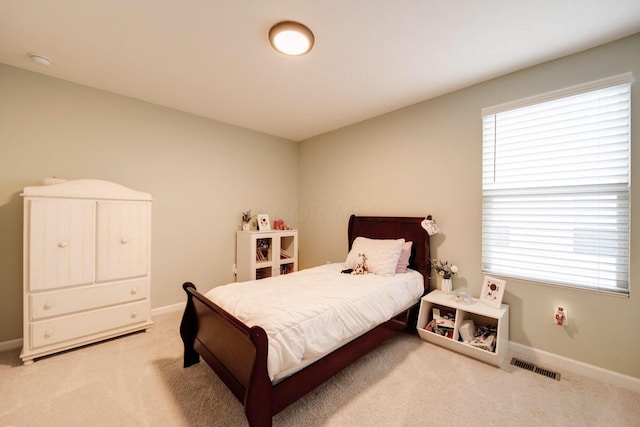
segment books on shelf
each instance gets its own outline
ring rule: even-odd
[[[281,249],[280,252],[280,258],[282,259],[286,259],[291,258],[291,255],[288,254],[285,249]]]
[[[261,262],[269,260],[269,254],[271,242],[271,239],[266,238],[262,239],[256,239],[256,261]]]
[[[256,261],[260,262],[267,261],[269,260],[268,251],[269,250],[264,250],[258,249],[256,252]]]
[[[263,262],[270,261],[271,257],[271,239],[266,238],[262,239],[256,239],[256,262]],[[289,254],[286,249],[280,247],[279,254],[281,259],[289,259],[293,258],[293,255]],[[286,274],[290,269],[292,270],[294,266],[289,266],[280,274]]]

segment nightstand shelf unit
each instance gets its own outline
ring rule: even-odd
[[[509,305],[503,304],[497,309],[483,303],[478,299],[474,298],[470,304],[465,304],[456,300],[454,295],[445,295],[439,290],[434,290],[421,299],[417,323],[417,329],[420,336],[424,340],[493,365],[500,366],[505,357],[508,350],[509,332]],[[488,327],[495,331],[495,340],[492,351],[462,340],[460,330],[470,319],[476,327]],[[453,312],[455,317],[449,337],[427,330],[434,316],[434,308],[438,312]]]

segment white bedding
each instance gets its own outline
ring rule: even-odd
[[[340,274],[344,264],[335,263],[303,270],[296,273],[253,281],[237,283],[217,287],[206,293],[208,298],[249,326],[260,325],[268,334],[268,369],[271,380],[281,378],[283,372],[290,373],[297,367],[328,353],[347,341],[388,320],[417,302],[423,293],[423,275],[410,269],[407,273],[385,277],[372,274],[360,275]]]

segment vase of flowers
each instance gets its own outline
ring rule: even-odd
[[[452,290],[452,283],[451,279],[458,271],[458,267],[452,264],[449,264],[449,262],[435,259],[431,261],[432,268],[436,269],[438,275],[442,277],[441,289],[443,294],[447,295],[451,294]]]
[[[245,212],[243,212],[242,217],[242,230],[245,231],[249,231],[250,229],[251,211],[250,209],[249,211]]]

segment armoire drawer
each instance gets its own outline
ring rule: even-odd
[[[149,309],[148,300],[139,302],[83,313],[37,322],[30,324],[32,344],[33,348],[48,346],[70,340],[80,340],[85,337],[89,338],[93,335],[104,333],[105,335],[112,330],[148,321]]]
[[[107,284],[96,285],[30,295],[32,320],[41,319],[104,307],[129,302],[146,299],[148,295],[148,277],[139,279]]]

